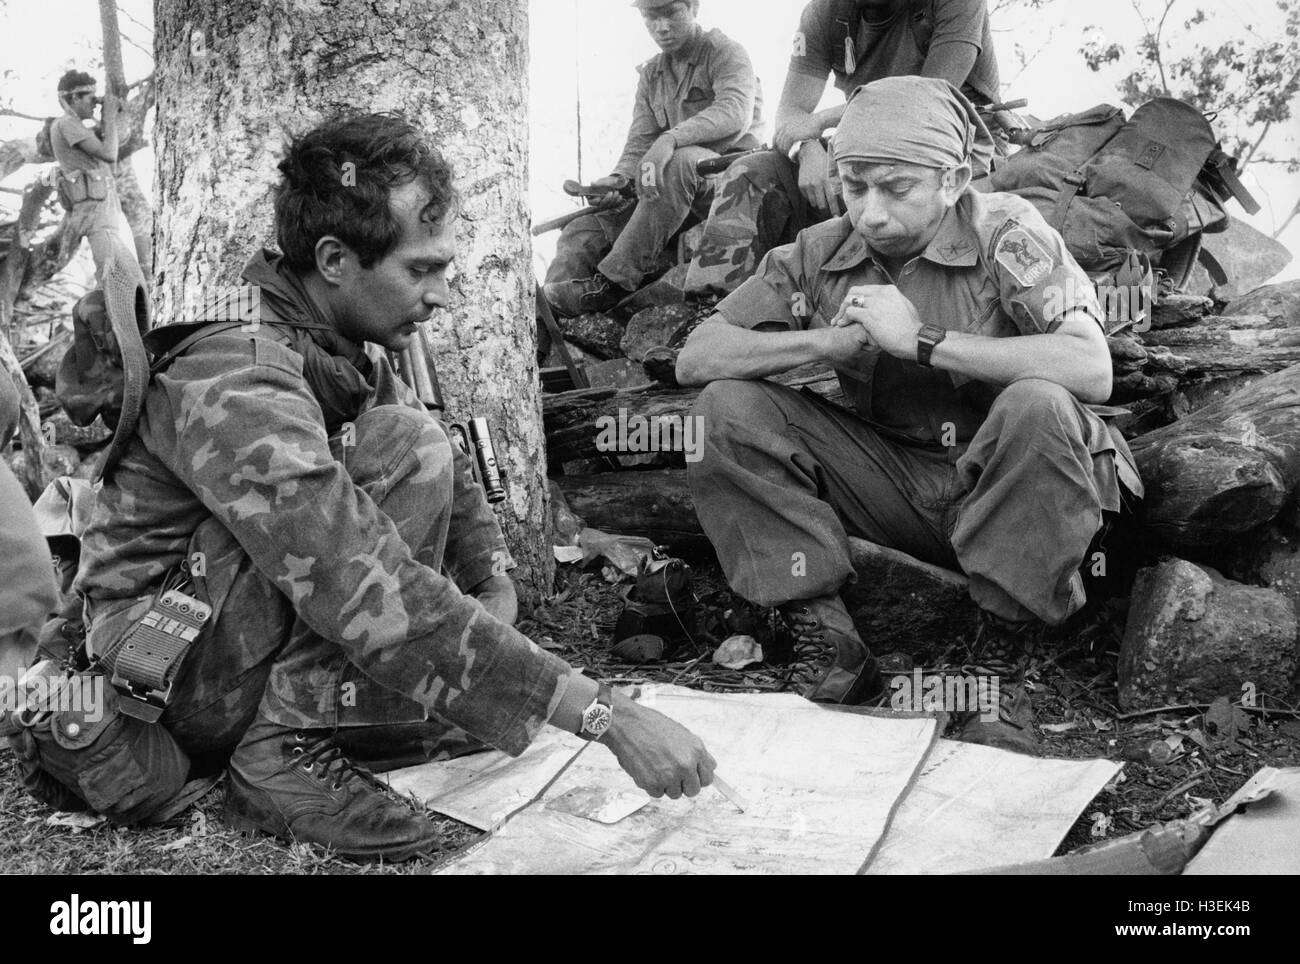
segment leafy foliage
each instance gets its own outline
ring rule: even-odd
[[[1124,103],[1134,107],[1154,97],[1172,96],[1218,116],[1220,124],[1229,134],[1226,148],[1246,160],[1286,163],[1289,170],[1300,170],[1300,157],[1282,159],[1266,157],[1257,153],[1268,132],[1292,119],[1292,105],[1300,91],[1300,5],[1284,0],[1275,3],[1285,16],[1281,31],[1257,32],[1248,27],[1241,36],[1224,36],[1225,18],[1221,7],[1212,18],[1200,7],[1178,24],[1170,19],[1181,0],[1131,0],[1143,32],[1130,53],[1123,44],[1111,41],[1100,28],[1090,27],[1080,52],[1090,70],[1099,71],[1113,64],[1131,67],[1116,85]]]

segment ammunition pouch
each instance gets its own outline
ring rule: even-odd
[[[82,708],[56,709],[52,712],[17,711],[10,714],[3,729],[17,754],[23,784],[38,801],[61,810],[95,810],[116,824],[137,824],[160,816],[185,787],[190,767],[189,757],[164,727],[147,723],[121,712],[120,698],[101,673],[89,671],[78,674],[83,686],[103,700],[81,700]]]
[[[111,175],[81,171],[75,171],[70,174],[62,173],[60,180],[61,188],[60,193],[61,199],[65,194],[68,205],[73,205],[86,201],[100,201],[108,199],[111,182]]]

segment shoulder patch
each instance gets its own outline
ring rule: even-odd
[[[1004,267],[1025,287],[1033,287],[1047,277],[1053,269],[1054,263],[1051,256],[1038,241],[1022,228],[1017,226],[1001,233],[995,243],[994,257]]]

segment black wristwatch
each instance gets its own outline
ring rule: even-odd
[[[931,358],[934,348],[946,338],[947,330],[934,325],[924,324],[918,333],[917,356],[917,363],[924,367],[932,367]]]
[[[607,684],[600,684],[595,699],[583,712],[581,718],[581,725],[577,735],[589,741],[598,741],[609,728],[612,722],[612,688]]]

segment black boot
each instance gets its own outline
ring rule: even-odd
[[[858,705],[880,696],[885,688],[875,661],[853,624],[846,607],[837,594],[813,599],[792,601],[779,607],[798,639],[795,650],[795,665],[809,681],[802,694],[811,701],[851,705]]]
[[[284,840],[314,843],[332,848],[340,856],[359,861],[400,861],[439,850],[442,836],[431,821],[394,796],[367,771],[346,759],[328,731],[287,729],[258,718],[240,743],[230,761],[225,801],[227,822],[240,831],[269,833]]]

